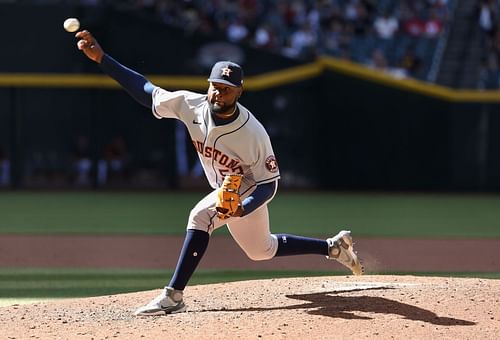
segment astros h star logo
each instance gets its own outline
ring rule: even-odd
[[[221,69],[222,73],[220,74],[223,76],[227,76],[229,77],[231,72],[233,71],[228,67],[225,67]]]

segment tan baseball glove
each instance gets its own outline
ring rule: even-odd
[[[226,175],[222,185],[219,189],[215,210],[219,219],[227,219],[234,216],[241,216],[243,212],[242,204],[240,196],[239,191],[241,185],[242,177],[241,175]]]

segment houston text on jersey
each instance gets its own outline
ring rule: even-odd
[[[204,146],[202,142],[193,140],[192,142],[195,148],[202,156],[207,158],[211,158],[220,165],[227,168],[233,174],[243,174],[243,169],[239,164],[240,160],[232,159],[230,157],[219,150],[208,146]]]

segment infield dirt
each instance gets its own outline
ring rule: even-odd
[[[359,277],[345,276],[262,280],[193,286],[186,288],[185,297],[189,312],[173,315],[146,317],[133,317],[134,309],[154,297],[160,290],[91,298],[72,299],[0,308],[1,337],[8,339],[231,339],[498,339],[500,328],[500,280],[402,276],[368,276]]]

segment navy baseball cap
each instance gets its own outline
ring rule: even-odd
[[[208,79],[209,82],[214,82],[221,83],[232,86],[236,87],[240,87],[243,83],[243,71],[240,65],[233,62],[227,61],[218,61],[212,68],[210,76]]]

